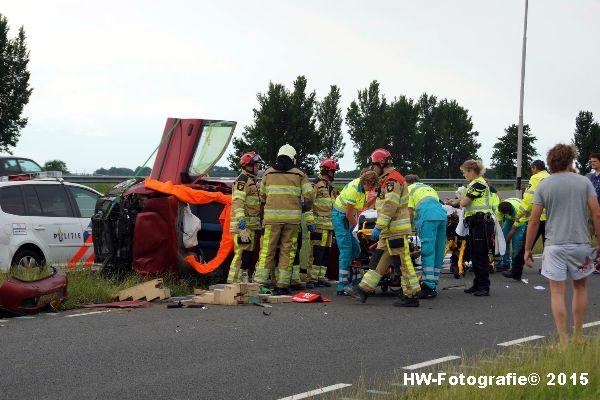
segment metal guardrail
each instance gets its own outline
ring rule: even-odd
[[[83,184],[94,183],[116,183],[132,178],[129,176],[106,176],[84,175],[80,176],[72,175],[67,176],[63,176],[64,181]],[[421,182],[431,185],[453,185],[457,186],[466,184],[466,179],[421,179]],[[489,182],[494,185],[515,185],[515,179],[489,179]],[[207,177],[206,180],[225,181],[233,181],[235,177]],[[355,178],[336,178],[335,183],[346,184]],[[527,185],[528,180],[523,180],[521,184]]]

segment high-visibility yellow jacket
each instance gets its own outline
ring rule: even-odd
[[[263,221],[264,224],[284,223],[293,224],[300,224],[303,211],[307,211],[312,209],[313,195],[313,190],[312,186],[304,172],[297,168],[292,168],[287,171],[280,171],[271,167],[266,170],[263,176],[260,187],[260,199],[265,203]]]
[[[257,177],[243,170],[236,180],[233,185],[230,231],[235,233],[237,230],[238,221],[245,220],[247,229],[256,230],[260,229],[260,206],[259,193],[256,178]]]
[[[535,190],[539,183],[550,175],[547,170],[543,170],[533,175],[529,180],[529,184],[526,189],[523,196],[520,207],[517,211],[517,219],[521,222],[528,222],[531,214],[532,204]],[[545,222],[546,218],[545,211],[543,211],[540,220]]]
[[[416,182],[408,186],[409,198],[408,207],[410,208],[417,209],[421,202],[428,199],[433,199],[439,202],[439,196],[437,192],[432,187],[420,182]]]
[[[353,205],[356,210],[364,208],[368,200],[368,196],[360,184],[360,178],[356,178],[350,182],[344,187],[339,195],[336,199],[333,206],[336,210],[342,213],[346,214],[346,208],[347,204]]]
[[[334,189],[328,177],[321,175],[313,180],[313,207],[311,212],[306,213],[306,225],[315,224],[318,229],[327,230],[332,230],[333,228],[331,217],[331,213],[334,200]]]
[[[409,195],[407,186],[402,176],[395,169],[389,173],[382,176],[378,190],[378,196],[376,202],[377,216],[376,227],[381,230],[380,239],[391,239],[411,234],[411,225],[408,207]]]
[[[504,200],[512,205],[513,211],[511,215],[502,214],[499,210],[496,210],[496,215],[499,222],[502,223],[505,221],[513,221],[513,226],[517,228],[521,226],[522,222],[516,220],[516,215],[519,208],[521,204],[521,200],[517,198],[509,198]]]
[[[464,216],[467,217],[480,213],[492,213],[493,211],[491,200],[491,193],[487,183],[484,178],[480,176],[469,182],[467,187],[466,196],[471,199],[471,203],[466,207]]]

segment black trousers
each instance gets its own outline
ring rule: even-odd
[[[475,276],[473,286],[478,290],[489,290],[490,284],[489,276],[490,270],[489,252],[494,233],[495,226],[494,222],[491,218],[487,219],[482,216],[479,215],[466,219],[469,226],[468,245]]]
[[[523,269],[524,263],[525,263],[524,259],[526,236],[528,235],[524,234],[517,253],[514,257],[513,255],[512,264],[512,272],[513,276],[517,277],[521,277]],[[537,232],[532,246],[536,246],[535,245],[541,235],[543,243],[545,242],[545,225],[546,221],[540,221],[539,227]]]

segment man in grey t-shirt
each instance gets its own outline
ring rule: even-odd
[[[572,303],[574,326],[573,340],[581,341],[582,328],[587,302],[586,277],[592,273],[599,249],[593,249],[589,244],[588,219],[587,209],[591,210],[597,239],[600,232],[600,208],[593,185],[587,178],[572,172],[572,164],[577,154],[573,145],[557,144],[548,153],[547,162],[553,174],[541,182],[537,187],[534,195],[532,211],[527,231],[525,250],[525,260],[530,268],[533,261],[531,251],[542,211],[546,209],[546,238],[542,262],[542,274],[549,279],[552,312],[559,335],[561,347],[565,347],[568,343],[567,322],[567,313],[565,301],[565,282],[568,278],[573,281],[573,298]]]

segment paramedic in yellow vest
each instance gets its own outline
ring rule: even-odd
[[[314,198],[312,214],[307,213],[307,224],[315,223],[315,232],[310,233],[310,238],[311,246],[309,253],[307,284],[307,288],[309,289],[315,286],[322,287],[329,287],[330,285],[326,277],[325,278],[332,243],[333,233],[333,226],[331,216],[334,198],[334,188],[332,184],[336,172],[339,168],[336,160],[332,158],[325,158],[320,163],[320,175],[314,180],[313,191]]]
[[[422,183],[417,175],[407,175],[405,179],[408,186],[409,199],[408,204],[411,220],[416,228],[416,232],[421,242],[421,256],[423,272],[419,297],[424,300],[438,296],[436,289],[438,284],[443,262],[446,242],[447,213],[440,202],[437,192],[431,187]]]
[[[278,151],[276,163],[265,171],[260,186],[260,198],[264,205],[264,213],[263,217],[264,233],[262,238],[259,259],[254,276],[254,282],[265,285],[269,283],[271,272],[275,278],[275,294],[289,294],[290,281],[292,273],[291,269],[295,254],[302,213],[312,209],[313,189],[305,173],[295,166],[296,150],[291,146],[285,143]],[[279,248],[278,271],[276,275],[274,269],[274,261],[277,249]],[[314,225],[308,225],[309,231],[314,231]]]
[[[532,208],[532,204],[535,191],[539,183],[550,175],[546,169],[544,161],[540,160],[536,160],[532,163],[531,170],[532,175],[529,181],[528,186],[524,194],[520,206],[517,211],[516,220],[525,226],[524,231],[526,231]],[[503,272],[503,276],[519,281],[521,280],[524,263],[525,245],[525,234],[524,234],[518,249],[512,259],[512,267],[510,271]],[[540,224],[532,246],[534,246],[540,236],[542,236],[542,241],[545,242],[545,229],[546,215],[544,211],[540,218]]]
[[[366,302],[368,295],[373,293],[382,277],[387,274],[390,264],[395,271],[400,270],[402,291],[399,299],[393,303],[394,306],[407,307],[419,307],[420,284],[412,263],[409,246],[408,237],[411,233],[411,225],[408,207],[409,196],[407,186],[404,178],[393,166],[391,154],[385,149],[379,148],[374,151],[369,158],[370,167],[380,176],[380,183],[376,202],[377,218],[375,227],[372,231],[372,239],[378,241],[369,264],[369,269],[364,275],[358,286],[350,287],[344,291],[362,302]]]
[[[518,251],[520,244],[525,233],[526,224],[516,221],[516,217],[517,211],[521,205],[521,200],[517,198],[508,198],[500,203],[496,212],[496,215],[499,223],[502,228],[506,243],[506,251],[500,264],[496,266],[496,271],[500,271],[510,269],[511,263],[511,257],[515,255]]]
[[[491,267],[488,255],[493,238],[495,227],[491,202],[491,193],[487,183],[483,176],[485,169],[481,160],[467,160],[460,167],[464,177],[469,181],[465,196],[459,200],[459,205],[464,208],[464,221],[469,228],[468,241],[467,242],[475,276],[472,286],[463,292],[477,296],[489,296],[490,288],[489,272]]]
[[[260,207],[259,194],[256,177],[262,161],[259,155],[254,152],[247,152],[240,157],[240,165],[242,169],[241,173],[235,181],[233,185],[230,228],[234,241],[234,256],[228,273],[227,283],[231,283],[240,282],[241,270],[246,271],[250,268],[253,260],[254,254],[256,232],[261,229],[260,218]]]
[[[378,176],[374,171],[365,171],[357,178],[348,183],[337,197],[333,205],[332,216],[332,223],[335,234],[336,242],[339,252],[339,260],[338,265],[339,271],[337,287],[337,295],[343,296],[348,295],[343,291],[349,285],[351,262],[360,255],[360,247],[357,239],[353,234],[353,230],[357,223],[357,211],[361,209],[370,207],[373,205],[368,203],[368,192],[372,190],[377,186]]]

